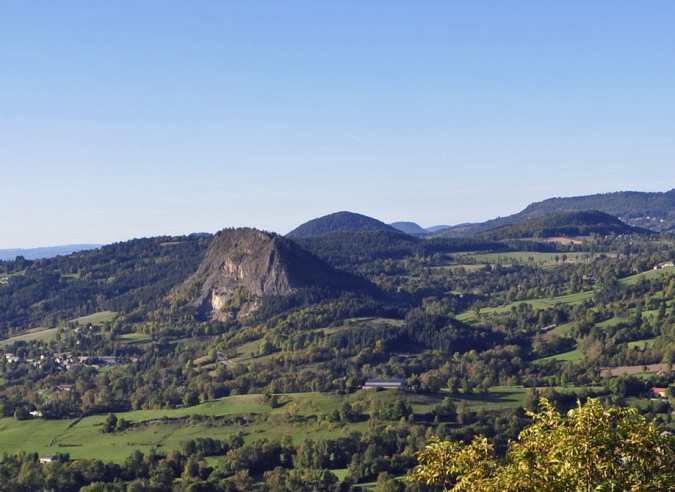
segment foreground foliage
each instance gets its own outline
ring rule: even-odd
[[[617,408],[604,409],[598,400],[590,399],[584,406],[580,404],[564,418],[544,399],[541,404],[541,414],[529,413],[536,423],[523,431],[504,458],[495,457],[493,447],[485,438],[479,437],[471,445],[434,440],[418,455],[419,463],[408,480],[441,486],[446,491],[459,492],[463,491],[484,492],[508,491],[513,492],[556,491],[675,491],[675,438],[668,433],[662,433],[653,425],[638,415],[635,409]]]

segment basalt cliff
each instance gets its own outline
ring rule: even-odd
[[[324,287],[343,288],[347,286],[362,283],[362,279],[355,279],[347,273],[334,269],[292,241],[276,234],[246,228],[222,230],[214,237],[204,258],[198,269],[185,283],[185,287],[197,293],[196,299],[190,304],[201,313],[215,319],[225,319],[233,316],[242,317],[258,309],[265,297],[290,295],[301,289],[311,287]]]

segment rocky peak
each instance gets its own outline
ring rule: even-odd
[[[202,263],[195,274],[190,277],[186,283],[198,287],[198,298],[191,304],[205,314],[209,313],[216,318],[228,317],[233,315],[242,316],[250,313],[259,307],[262,297],[269,296],[288,295],[300,288],[316,285],[323,285],[337,273],[333,269],[289,239],[274,234],[251,229],[229,229],[220,232],[214,237]]]

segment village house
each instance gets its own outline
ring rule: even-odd
[[[667,388],[652,388],[650,392],[650,397],[655,398],[666,398],[667,396],[666,397]]]
[[[22,361],[22,358],[11,353],[6,353],[5,356],[6,360],[9,362],[17,363]]]

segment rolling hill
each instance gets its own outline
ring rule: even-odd
[[[417,235],[424,235],[429,233],[429,231],[423,228],[416,223],[412,222],[400,221],[402,222],[397,222],[389,224],[392,227],[400,231],[408,234]]]
[[[586,236],[594,233],[603,235],[616,234],[649,233],[648,230],[627,225],[612,215],[596,211],[589,211],[585,212],[566,212],[553,214],[532,218],[519,223],[505,226],[478,234],[477,237],[493,240],[500,240],[539,237],[546,238],[563,236],[567,237],[576,236]]]
[[[400,232],[399,230],[380,221],[364,215],[345,211],[342,211],[308,221],[287,234],[287,237],[295,239],[300,238],[310,238],[320,236],[327,233],[334,232],[358,232],[379,231]]]
[[[508,225],[515,224],[533,218],[561,212],[584,211],[595,210],[609,214],[632,226],[645,228],[657,232],[672,231],[675,227],[675,189],[665,192],[639,192],[625,191],[576,197],[558,198],[552,198],[539,202],[533,203],[520,212],[506,217],[501,217],[481,223],[467,224],[452,227],[438,232],[435,236],[442,237],[467,237]]]

